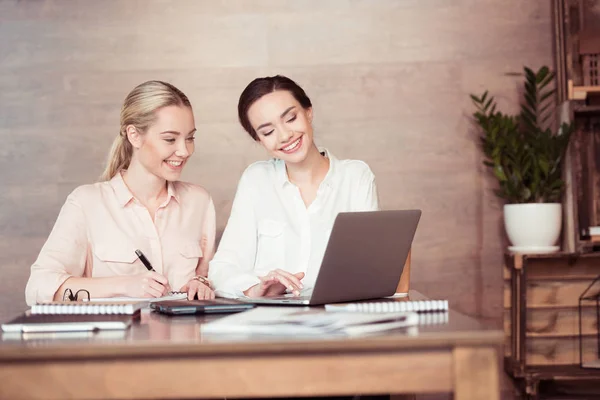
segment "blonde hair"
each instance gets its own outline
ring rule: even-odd
[[[171,84],[160,81],[147,81],[134,88],[127,96],[122,107],[120,115],[120,130],[111,147],[108,157],[106,167],[100,179],[104,181],[111,180],[120,170],[129,168],[134,148],[128,139],[126,130],[129,125],[133,125],[142,135],[156,121],[156,111],[161,108],[173,105],[191,107],[190,101],[185,94]]]

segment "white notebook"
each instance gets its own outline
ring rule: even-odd
[[[57,315],[107,315],[111,314],[116,315],[133,315],[147,304],[143,302],[130,301],[126,302],[109,302],[105,303],[95,302],[57,302],[41,303],[33,305],[30,312],[32,314]]]
[[[326,311],[340,311],[363,312],[371,312],[375,313],[384,312],[423,312],[444,311],[448,311],[448,300],[424,300],[402,301],[387,301],[358,302],[354,303],[330,304],[325,305]]]
[[[147,305],[154,302],[158,301],[175,300],[181,300],[187,298],[187,292],[169,292],[168,294],[162,297],[152,298],[121,297],[103,298],[93,298],[89,301],[93,303],[99,302],[104,303],[129,302],[142,302]]]

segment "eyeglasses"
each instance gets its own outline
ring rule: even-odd
[[[63,295],[63,299],[62,297],[63,302],[70,301],[90,301],[90,294],[88,290],[82,289],[79,290],[73,294],[72,290],[68,288],[64,291]]]

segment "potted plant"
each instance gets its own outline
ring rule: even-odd
[[[556,123],[556,102],[553,84],[555,76],[546,65],[535,72],[525,66],[524,71],[524,92],[519,115],[505,114],[497,110],[494,97],[485,92],[480,96],[470,95],[477,110],[473,115],[477,124],[481,129],[480,142],[485,158],[484,163],[498,180],[499,186],[495,193],[506,202],[504,206],[504,221],[507,234],[513,246],[508,249],[513,251],[526,252],[551,252],[560,249],[556,244],[561,232],[562,212],[561,200],[565,185],[562,178],[563,161],[573,129],[572,125],[564,123],[556,130],[551,129]]]

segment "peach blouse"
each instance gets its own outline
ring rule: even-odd
[[[109,181],[80,186],[69,195],[46,242],[31,269],[31,274],[26,289],[26,300],[28,304],[51,300],[58,289],[69,277],[102,277],[132,275],[147,271],[135,253],[136,248],[141,250],[157,272],[167,277],[172,288],[177,290],[196,274],[207,275],[208,263],[214,253],[215,231],[215,212],[212,198],[206,190],[198,185],[181,182],[168,182],[168,199],[157,209],[154,222],[149,212],[132,194],[119,173]]]

